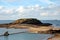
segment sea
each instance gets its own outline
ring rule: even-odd
[[[50,34],[41,34],[29,33],[24,33],[22,32],[27,32],[28,29],[20,29],[8,28],[10,29],[4,28],[0,28],[0,35],[2,35],[7,31],[10,33],[8,34],[17,33],[12,35],[6,36],[0,36],[0,40],[46,40],[50,37],[54,35]],[[41,20],[42,23],[50,23],[55,27],[56,27],[60,28],[60,20]],[[14,20],[0,20],[0,24],[2,24],[14,22]],[[23,33],[18,33],[21,32]]]

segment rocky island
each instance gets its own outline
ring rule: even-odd
[[[42,26],[49,26],[53,24],[47,23],[42,23],[41,21],[34,18],[25,18],[23,19],[19,19],[11,23],[5,24],[0,24],[0,27],[11,27],[9,26],[13,25],[20,24],[18,25],[23,24],[33,25]]]
[[[33,33],[48,33],[52,34],[56,33],[60,33],[60,28],[54,28],[54,25],[53,27],[51,23],[43,23],[39,20],[34,18],[22,18],[24,19],[19,19],[11,23],[5,24],[0,24],[0,27],[5,28],[15,28],[24,29],[28,29],[28,32]]]

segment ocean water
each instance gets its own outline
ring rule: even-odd
[[[8,34],[17,33],[18,33],[18,34],[15,34],[7,36],[0,36],[0,40],[46,40],[50,37],[54,35],[48,34],[38,34],[26,33],[19,33],[17,32],[25,32],[29,29],[13,29],[15,28],[8,29],[4,28],[0,28],[0,35],[2,35],[7,31],[10,33]],[[50,23],[54,25],[52,26],[59,27],[60,27],[60,20],[41,20],[41,22],[46,23]],[[13,22],[13,20],[0,20],[0,24],[8,23]]]
[[[9,33],[10,34],[15,33],[19,33],[18,34],[15,34],[7,36],[0,36],[0,40],[46,40],[53,35],[49,34],[40,34],[28,33],[20,33],[17,32],[23,32],[28,30],[26,29],[13,29],[15,28],[8,29],[4,28],[0,28],[0,35],[5,33],[7,30]]]
[[[10,35],[8,37],[6,36],[0,37],[0,40],[47,40],[47,38],[51,35],[43,34],[33,34],[24,33],[20,34]]]

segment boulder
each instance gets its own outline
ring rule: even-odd
[[[9,35],[8,31],[4,33],[4,36],[8,36]]]

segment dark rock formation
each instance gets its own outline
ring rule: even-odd
[[[49,26],[53,24],[50,23],[42,23],[41,26]]]
[[[47,23],[43,23],[39,20],[32,18],[30,19],[24,19],[26,20],[20,23],[23,24],[31,24],[36,25],[45,26],[49,26],[53,24]]]
[[[60,30],[50,30],[48,31],[52,34],[60,33]]]
[[[29,24],[38,25],[42,24],[42,22],[36,19],[27,19],[20,24]]]
[[[60,40],[60,34],[54,34],[53,36],[48,38],[47,40]]]
[[[8,31],[4,33],[4,36],[8,36],[9,35]]]

